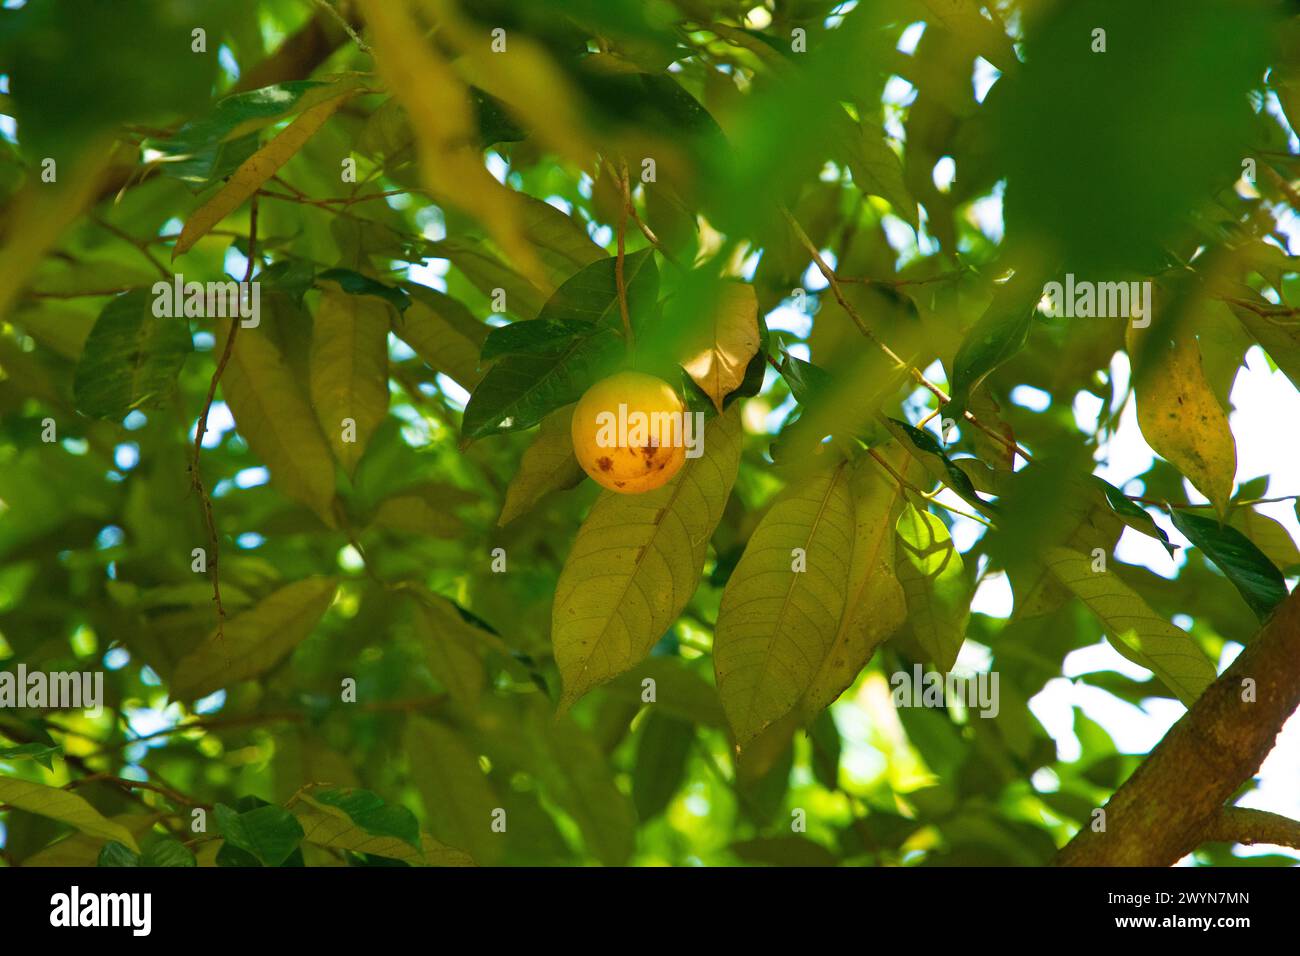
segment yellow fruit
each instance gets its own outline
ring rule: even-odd
[[[685,447],[682,438],[687,414],[684,404],[668,383],[653,376],[631,371],[617,374],[592,385],[575,407],[571,428],[574,449],[578,461],[587,474],[604,487],[623,494],[642,493],[662,486],[679,471],[685,459]]]

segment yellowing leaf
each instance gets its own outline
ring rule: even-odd
[[[472,391],[483,376],[478,370],[481,348],[490,328],[476,319],[460,302],[433,290],[412,288],[412,303],[403,314],[393,318],[393,331],[405,342],[433,369],[449,376],[468,391]]]
[[[323,291],[315,317],[310,354],[310,383],[312,400],[321,428],[328,439],[335,455],[349,475],[353,473],[375,429],[386,416],[389,398],[388,383],[388,356],[389,306],[380,298],[346,294],[331,282]]]
[[[489,174],[477,149],[478,135],[467,87],[428,41],[404,0],[360,0],[376,51],[376,68],[388,87],[406,109],[417,143],[422,178],[439,202],[450,203],[481,220],[505,253],[534,284],[549,291],[550,286],[539,258],[522,233],[520,204],[517,195]]]
[[[311,408],[282,352],[272,339],[266,322],[257,327],[239,330],[222,381],[222,394],[234,417],[239,434],[269,470],[276,487],[286,495],[310,507],[331,528],[335,523],[333,508],[335,481],[333,459]],[[229,327],[219,329],[215,348],[218,355],[224,350]]]
[[[757,299],[753,286],[739,283],[729,283],[723,286],[708,321],[701,325],[699,338],[688,351],[690,357],[682,364],[685,370],[721,411],[724,397],[740,387],[748,364],[760,347],[760,335],[757,320]]]
[[[1232,492],[1236,468],[1236,448],[1228,418],[1205,377],[1198,343],[1194,337],[1181,336],[1176,343],[1167,341],[1162,335],[1152,336],[1129,327],[1128,350],[1135,366],[1134,385],[1137,403],[1137,418],[1142,434],[1153,450],[1180,470],[1194,486],[1212,502],[1222,517]]]
[[[583,479],[584,473],[574,454],[570,426],[574,406],[565,406],[542,419],[537,435],[522,457],[519,470],[509,483],[498,524],[504,526],[531,508],[550,491],[573,487]]]
[[[69,824],[88,836],[120,842],[138,853],[139,849],[134,836],[127,828],[106,818],[83,798],[72,792],[16,778],[0,778],[0,804]]]
[[[803,715],[810,716],[830,705],[851,685],[877,647],[907,619],[904,594],[894,568],[895,519],[903,498],[899,485],[868,455],[855,462],[849,485],[854,507],[855,532],[845,608],[827,652],[803,699]]]
[[[964,640],[971,596],[964,577],[962,560],[942,520],[929,512],[919,511],[908,502],[903,509],[896,526],[898,540],[895,567],[905,595],[914,636],[935,666],[944,671],[951,669]]]
[[[791,713],[813,684],[833,644],[847,600],[850,561],[854,550],[855,521],[853,500],[849,490],[850,467],[845,463],[815,474],[783,493],[758,525],[724,591],[715,630],[714,659],[717,684],[728,720],[742,748],[770,725]]]
[[[502,804],[480,766],[478,756],[459,735],[442,723],[412,716],[407,725],[404,748],[411,758],[411,776],[424,804],[432,833],[448,845],[467,851],[479,863],[490,863],[498,859],[505,848],[503,834],[492,831],[493,811]]]
[[[663,487],[643,494],[625,496],[606,491],[597,501],[579,531],[558,582],[552,620],[552,642],[564,686],[561,708],[566,708],[592,688],[611,679],[640,663],[685,607],[697,588],[711,535],[719,521],[738,470],[741,436],[738,412],[734,409],[710,422],[703,435],[703,456],[687,460],[680,473]]]
[[[285,585],[252,608],[226,621],[221,636],[215,631],[178,662],[171,683],[171,696],[179,700],[193,700],[238,682],[256,677],[270,669],[307,637],[333,601],[337,586],[333,578],[313,577]]]
[[[1240,507],[1233,510],[1229,523],[1244,534],[1272,561],[1283,571],[1300,563],[1300,550],[1286,528],[1278,521],[1249,507]]]
[[[341,95],[305,110],[286,128],[241,164],[224,186],[188,218],[173,250],[172,259],[186,252],[222,220],[245,202],[291,158],[356,91],[345,91]]]
[[[1112,646],[1124,657],[1152,671],[1188,707],[1216,677],[1215,667],[1190,635],[1158,615],[1131,589],[1110,571],[1093,571],[1091,558],[1069,549],[1053,547],[1044,552],[1045,561],[1057,579],[1085,604],[1101,622]]]

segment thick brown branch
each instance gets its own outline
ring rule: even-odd
[[[1095,832],[1086,825],[1058,855],[1056,865],[1097,866],[1168,866],[1205,841],[1224,818],[1222,808],[1243,783],[1256,773],[1284,723],[1300,703],[1300,595],[1299,590],[1288,598],[1229,668],[1199,698],[1105,806],[1105,831]],[[1253,700],[1245,692],[1246,681],[1254,681]]]

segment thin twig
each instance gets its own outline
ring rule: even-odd
[[[617,253],[615,266],[616,286],[621,318],[629,357],[635,353],[635,339],[630,320],[624,271],[625,249],[625,234],[631,202],[626,161],[620,161],[619,180],[621,195],[621,207],[619,220],[617,224]]]
[[[787,208],[782,206],[781,211],[796,236],[812,257],[819,270],[828,283],[834,297],[862,334],[893,362],[897,370],[905,370],[917,383],[931,392],[943,404],[949,404],[951,397],[926,377],[921,370],[904,360],[875,335],[844,295],[839,278],[822,256],[820,252]],[[965,409],[963,417],[1014,453],[1032,461],[1032,456],[1017,443],[979,420],[971,411]]]
[[[224,624],[226,613],[220,592],[219,571],[219,537],[215,521],[211,500],[204,487],[200,471],[200,458],[209,416],[219,382],[231,356],[235,340],[241,326],[240,318],[234,317],[223,350],[211,379],[203,408],[196,427],[196,433],[192,452],[191,473],[192,485],[199,495],[209,536],[211,551],[210,571],[213,588],[213,600],[216,604],[218,640],[224,644]],[[254,194],[251,200],[246,272],[243,280],[246,284],[252,278],[257,256],[258,195]]]

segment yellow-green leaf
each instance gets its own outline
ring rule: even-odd
[[[459,850],[446,846],[425,833],[420,834],[421,847],[419,851],[399,837],[370,834],[354,823],[347,813],[338,807],[316,801],[309,790],[290,806],[304,832],[304,841],[322,847],[401,860],[413,866],[473,866],[474,862],[469,855]]]
[[[464,532],[462,522],[446,509],[440,509],[424,497],[417,494],[401,494],[385,499],[377,508],[371,523],[399,532],[447,539],[456,538]]]
[[[1129,327],[1128,350],[1133,359],[1138,421],[1142,434],[1153,450],[1180,470],[1194,486],[1212,502],[1222,518],[1231,496],[1236,470],[1236,449],[1228,418],[1206,378],[1197,339],[1182,335],[1175,343],[1161,333],[1144,333]]]
[[[852,683],[880,644],[907,619],[904,594],[894,568],[895,519],[903,499],[899,485],[868,455],[855,462],[849,485],[854,507],[855,530],[846,604],[837,629],[826,654],[804,697],[802,707],[804,716],[810,716],[830,705]]]
[[[548,492],[573,487],[583,479],[584,473],[574,454],[570,427],[573,409],[572,405],[553,411],[542,420],[537,435],[522,456],[519,469],[508,485],[498,525],[503,526],[530,509]]]
[[[386,415],[389,401],[387,339],[390,323],[390,307],[380,298],[346,294],[333,283],[328,283],[322,294],[314,319],[310,359],[310,383],[312,400],[321,428],[329,441],[336,458],[351,476],[372,434]]]
[[[335,479],[333,458],[313,412],[287,360],[273,340],[266,322],[256,327],[239,330],[222,379],[222,394],[234,417],[238,431],[255,454],[266,465],[277,488],[286,495],[310,507],[330,528],[336,523],[333,511]],[[215,349],[220,355],[230,330],[228,325],[219,329]]]
[[[703,456],[687,460],[680,473],[660,489],[637,495],[601,494],[579,531],[558,582],[552,620],[552,640],[564,687],[561,708],[566,708],[588,691],[640,663],[685,607],[697,588],[711,535],[719,521],[738,470],[741,434],[738,412],[734,409],[710,422],[703,435]]]
[[[951,669],[964,640],[971,595],[963,573],[963,562],[942,520],[929,512],[919,511],[910,502],[905,505],[896,525],[898,541],[895,566],[905,597],[914,636],[935,666],[944,671]]]
[[[393,331],[433,369],[449,376],[468,391],[472,391],[483,376],[478,367],[480,351],[490,328],[475,319],[466,307],[454,299],[430,289],[406,287],[412,294],[412,304],[403,314],[393,318]]]
[[[22,861],[22,867],[95,867],[100,851],[110,838],[103,835],[94,835],[78,831],[48,846]],[[124,828],[138,840],[151,831],[153,826],[165,818],[166,814],[156,813],[131,813],[115,815],[109,818],[110,822]]]
[[[188,218],[173,250],[172,259],[186,252],[221,221],[246,201],[291,158],[295,155],[321,127],[356,91],[346,91],[338,96],[305,110],[286,128],[241,164],[224,186]]]
[[[88,836],[120,842],[138,853],[139,849],[134,836],[127,828],[106,818],[83,798],[72,792],[16,778],[0,778],[0,804],[69,824]]]
[[[687,352],[689,358],[682,364],[685,370],[721,411],[725,397],[741,386],[748,364],[760,347],[760,335],[757,320],[757,298],[752,284],[726,283],[721,289],[708,320],[700,324],[697,340],[692,343]]]
[[[1278,521],[1249,507],[1235,508],[1228,523],[1240,531],[1283,571],[1300,564],[1300,550],[1286,528]]]
[[[715,631],[714,660],[718,688],[728,720],[742,748],[767,727],[789,714],[813,685],[832,645],[847,601],[850,562],[854,548],[855,520],[847,462],[817,473],[782,494],[757,526],[723,593]]]
[[[453,699],[464,706],[472,708],[478,701],[486,680],[477,629],[465,621],[448,600],[426,591],[416,604],[413,618],[416,635],[424,649],[429,668],[434,677],[447,688]]]
[[[337,585],[333,578],[313,577],[282,587],[250,609],[228,620],[220,636],[215,630],[178,663],[171,682],[172,697],[179,700],[193,700],[240,681],[256,677],[270,669],[307,637],[333,601]]]
[[[1057,579],[1085,604],[1101,622],[1110,643],[1124,657],[1152,671],[1188,707],[1216,677],[1216,668],[1190,635],[1155,613],[1138,595],[1110,571],[1093,570],[1093,559],[1070,549],[1053,547],[1046,550],[1044,559]]]
[[[448,845],[467,851],[477,862],[487,864],[499,859],[504,848],[505,834],[493,831],[493,812],[501,803],[480,765],[477,755],[460,736],[443,724],[413,716],[407,724],[405,748],[411,759],[411,776],[421,796],[433,834]]]

